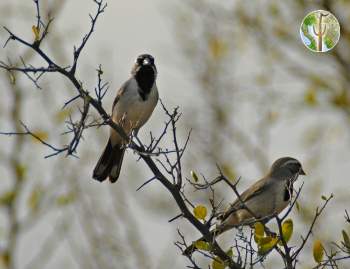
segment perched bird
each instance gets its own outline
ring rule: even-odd
[[[248,224],[257,219],[262,219],[266,222],[271,219],[274,215],[278,214],[285,209],[291,200],[293,192],[293,184],[297,179],[299,175],[305,175],[305,173],[300,162],[294,158],[288,157],[283,157],[274,162],[266,176],[256,182],[246,190],[229,206],[227,210],[222,213],[217,217],[220,222],[211,232],[214,236],[217,236],[228,230],[239,226]],[[190,245],[184,252],[185,256],[191,253],[196,249],[194,245]],[[203,238],[196,241],[204,240]]]
[[[157,70],[152,56],[148,54],[141,54],[136,60],[131,72],[131,77],[121,87],[117,93],[112,109],[112,120],[123,128],[126,134],[130,135],[133,130],[136,133],[147,121],[150,117],[158,101],[158,92],[156,84]],[[125,150],[125,142],[112,127],[110,131],[110,136],[106,146],[93,172],[93,178],[102,182],[108,177],[112,183],[116,182],[119,176]]]

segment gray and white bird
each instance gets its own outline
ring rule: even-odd
[[[131,72],[131,77],[121,87],[118,91],[112,107],[112,120],[123,128],[126,134],[130,135],[132,131],[137,132],[149,119],[158,101],[158,92],[156,84],[157,72],[153,57],[148,54],[141,54],[136,60]],[[102,182],[108,177],[112,183],[116,182],[119,176],[125,150],[125,143],[119,134],[111,127],[110,133],[110,137],[104,150],[93,172],[93,178]]]
[[[217,217],[220,222],[211,232],[215,237],[235,227],[248,224],[256,219],[262,219],[266,222],[271,219],[274,215],[278,214],[284,210],[291,201],[293,190],[293,184],[297,179],[299,175],[305,175],[305,173],[300,162],[294,158],[288,157],[283,157],[274,162],[266,176],[256,182],[241,194],[227,209]],[[193,252],[196,248],[192,244],[183,253],[187,255]],[[198,240],[204,240],[203,238]]]

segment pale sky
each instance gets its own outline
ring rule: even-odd
[[[160,0],[144,1],[114,1],[108,1],[108,7],[97,23],[96,29],[81,58],[78,76],[87,85],[94,85],[96,77],[91,75],[99,64],[105,67],[105,79],[110,82],[111,88],[105,99],[105,107],[109,110],[115,95],[115,91],[128,77],[135,57],[142,53],[149,53],[155,56],[158,72],[158,85],[160,96],[169,106],[180,105],[186,117],[187,108],[205,109],[198,97],[200,92],[191,73],[191,67],[183,56],[175,34],[172,9],[179,5],[177,0],[164,1]],[[347,178],[349,154],[348,147],[349,134],[343,129],[344,121],[327,112],[310,112],[301,122],[292,117],[276,125],[271,131],[273,147],[268,154],[271,161],[281,156],[292,155],[302,159],[307,155],[300,142],[305,126],[311,126],[320,117],[330,122],[328,129],[325,133],[324,152],[326,152],[323,164],[325,168],[321,177],[329,180],[324,183],[326,195],[341,188],[350,190],[350,184]],[[154,183],[146,189],[129,198],[132,207],[139,211],[138,225],[142,227],[145,242],[152,257],[153,262],[157,262],[161,250],[170,249],[174,254],[174,268],[182,268],[187,262],[173,245],[172,239],[179,223],[168,224],[167,220],[174,216],[172,212],[160,219],[149,215],[149,210],[144,212],[142,202],[153,195],[167,195],[159,183]],[[86,31],[89,20],[88,13],[95,10],[94,4],[87,0],[68,1],[62,12],[54,22],[51,30],[53,37],[56,30],[66,35],[67,42],[62,49],[67,56],[71,57],[73,44],[78,44]],[[7,16],[0,17],[0,25],[5,25],[27,38],[31,38],[31,26],[35,20],[31,1],[14,0],[9,4],[0,3],[0,10],[4,4],[11,7]],[[91,170],[98,156],[89,156],[83,167],[79,166],[83,179],[90,189],[96,189],[96,195],[103,193],[109,188],[113,188],[118,194],[123,183],[112,185],[102,185],[89,179]],[[282,74],[275,84],[276,88],[287,89],[292,94],[300,90],[301,81],[291,81],[289,74]],[[157,128],[163,119],[161,110],[158,106],[149,123],[145,126],[143,135]],[[83,142],[81,150],[103,145],[105,141],[98,141],[91,130],[87,135],[87,142]],[[250,74],[246,71],[254,68],[254,53],[248,54],[240,65],[245,66],[240,72]],[[25,264],[32,241],[28,240],[21,248],[19,256],[19,265]],[[307,189],[314,188],[320,175],[311,173],[305,178],[306,186],[305,201],[307,201]],[[128,167],[136,165],[136,156],[129,152],[123,165],[122,176],[126,176]],[[252,179],[262,176],[255,170],[251,170],[248,163],[245,170],[246,186],[250,184]],[[33,118],[42,117],[43,111],[39,109],[25,114],[25,121],[29,122]],[[45,106],[35,96],[42,93],[33,91],[31,105],[41,107]],[[144,179],[144,175],[151,175],[147,170],[132,182],[136,186],[140,185]],[[60,81],[58,89],[53,95],[59,95],[60,87],[66,87],[65,93],[69,92],[69,83]],[[6,148],[9,144],[9,138],[0,138],[0,145]],[[62,268],[57,258],[49,268]],[[338,222],[342,222],[343,211],[333,217]],[[43,156],[48,153],[46,149],[40,149],[34,152]],[[0,33],[1,43],[7,37],[2,29]],[[7,128],[9,123],[0,123],[0,129]],[[249,115],[243,115],[241,119],[249,121]],[[54,159],[47,161],[48,165],[54,166]],[[0,49],[0,59],[4,57],[4,51]],[[0,92],[0,98],[6,100],[6,96]],[[32,238],[40,235],[40,228]],[[74,261],[66,268],[74,268]],[[108,135],[108,130],[98,131]],[[49,229],[50,224],[44,224],[45,229]],[[67,249],[60,249],[64,256]],[[299,39],[298,29],[294,35]],[[30,9],[33,13],[27,14]],[[294,112],[298,113],[297,106]],[[24,79],[19,83],[25,83]],[[205,171],[206,167],[200,167]]]

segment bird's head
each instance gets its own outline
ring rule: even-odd
[[[154,62],[154,57],[148,54],[142,54],[137,57],[131,73],[137,81],[140,88],[143,92],[148,93],[152,87],[156,79],[157,75],[157,69]]]
[[[141,54],[136,58],[135,63],[132,70],[132,73],[134,76],[141,72],[142,73],[155,76],[157,73],[157,71],[154,60],[154,57],[149,54]]]
[[[301,164],[297,159],[289,157],[284,157],[277,159],[272,165],[270,169],[270,174],[273,175],[279,175],[283,177],[281,178],[285,178],[285,176],[291,176],[306,175],[306,174],[303,169]]]

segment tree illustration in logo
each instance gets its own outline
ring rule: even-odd
[[[335,16],[327,11],[322,10],[318,10],[310,13],[305,17],[302,23],[300,30],[300,35],[304,45],[313,51],[318,52],[325,52],[330,50],[338,43],[340,36],[340,26]]]

